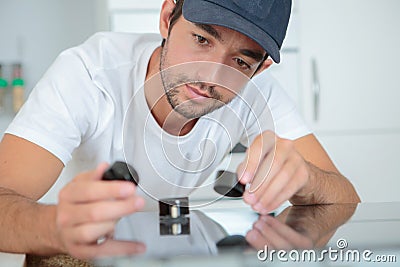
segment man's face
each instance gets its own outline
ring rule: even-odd
[[[209,113],[230,102],[246,84],[256,71],[263,59],[265,52],[258,44],[246,36],[228,28],[211,25],[196,25],[180,17],[174,25],[162,50],[160,64],[162,82],[169,102],[174,110],[189,119],[196,118]]]

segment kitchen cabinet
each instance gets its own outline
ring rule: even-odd
[[[398,28],[400,24],[400,1],[394,0],[297,0],[298,19],[299,53],[300,101],[304,115],[339,168],[355,185],[364,201],[387,201],[400,200],[400,195],[396,192],[400,185],[397,153],[400,149],[400,122],[398,118],[400,114],[400,75],[398,74],[400,58],[400,36]]]
[[[110,29],[113,31],[124,32],[147,33],[158,33],[159,19],[159,15],[163,0],[151,0],[143,1],[133,0],[129,1],[123,0],[108,0],[109,21]]]
[[[321,141],[326,149],[332,157],[339,168],[352,182],[356,188],[363,202],[387,202],[399,200],[399,171],[398,154],[400,147],[400,133],[383,133],[366,131],[364,134],[327,134],[320,137]]]
[[[398,65],[400,61],[400,36],[399,32],[400,20],[398,13],[400,2],[396,0],[327,0],[323,1],[313,0],[299,0],[298,5],[299,13],[300,69],[302,80],[304,112],[311,120],[315,129],[323,131],[338,131],[379,129],[386,130],[400,127],[400,120],[396,120],[396,115],[400,115],[400,106],[397,102],[400,98],[400,75],[398,75]],[[314,90],[319,83],[319,93]],[[314,105],[314,100],[318,101],[320,105]]]

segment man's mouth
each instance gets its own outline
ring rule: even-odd
[[[201,90],[188,84],[185,85],[188,91],[190,98],[211,98],[211,96],[206,92],[208,91]]]

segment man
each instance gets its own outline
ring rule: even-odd
[[[3,215],[0,220],[1,228],[0,251],[42,254],[68,253],[79,258],[83,258],[139,252],[145,250],[141,244],[116,241],[111,238],[116,222],[122,217],[142,209],[146,202],[164,197],[187,195],[203,181],[238,141],[248,145],[246,158],[237,171],[241,184],[252,184],[242,197],[255,211],[266,214],[287,200],[300,204],[360,202],[357,194],[347,179],[340,174],[314,136],[304,129],[293,109],[268,79],[259,82],[265,86],[258,91],[244,88],[246,79],[254,78],[272,64],[272,60],[279,62],[279,51],[285,35],[291,7],[290,0],[241,1],[231,0],[191,0],[179,1],[165,0],[160,15],[160,31],[163,41],[160,48],[158,36],[108,33],[97,34],[82,45],[62,53],[33,91],[23,108],[8,129],[0,145],[0,208]],[[137,170],[140,177],[140,188],[126,182],[101,182],[101,177],[108,165],[103,162],[125,159]],[[56,206],[36,203],[56,181],[64,183]],[[274,133],[274,124],[276,129],[285,139]],[[104,243],[96,241],[106,236]],[[57,179],[63,170],[62,178]]]

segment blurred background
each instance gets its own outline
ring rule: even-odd
[[[373,202],[400,201],[399,151],[400,147],[400,55],[400,15],[400,0],[295,0],[287,38],[282,49],[282,62],[270,68],[273,74],[296,103],[298,108],[342,173],[353,182],[363,201]],[[0,134],[2,134],[35,85],[60,52],[67,48],[80,44],[97,31],[158,32],[158,18],[162,0],[4,0],[0,0]],[[243,153],[234,154],[237,163]]]

